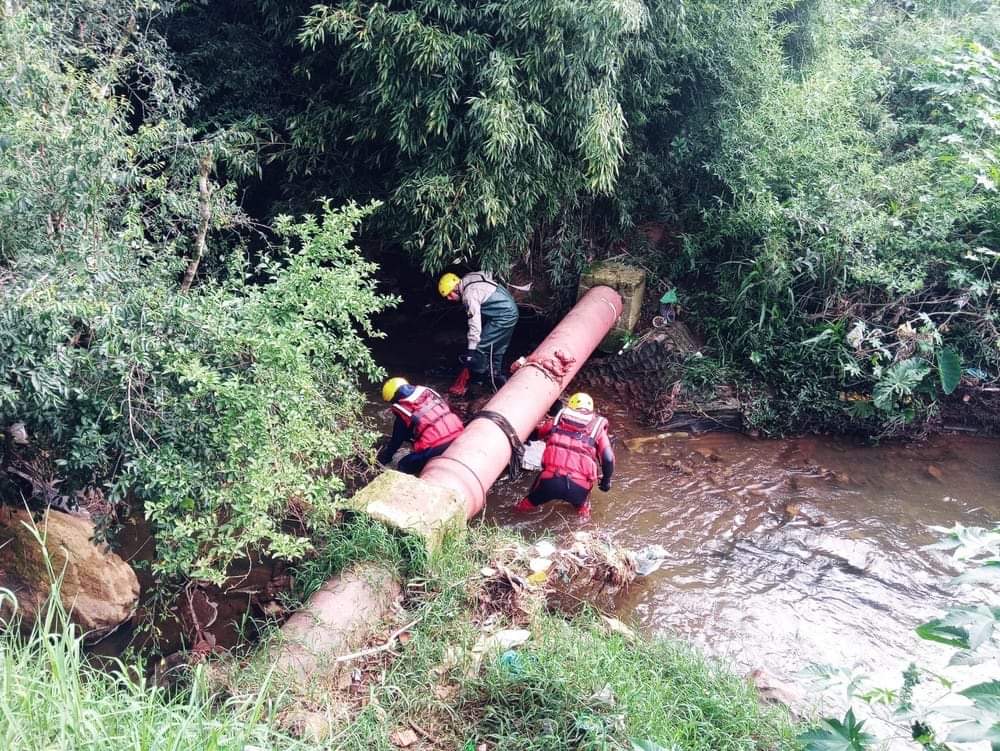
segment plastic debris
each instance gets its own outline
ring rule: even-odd
[[[610,616],[602,615],[601,619],[604,625],[605,630],[609,635],[616,634],[621,636],[630,641],[637,639],[636,633],[628,626],[618,619]]]
[[[491,635],[483,635],[477,641],[472,650],[474,655],[481,655],[497,649],[510,650],[527,642],[531,637],[530,631],[522,629],[506,629]]]
[[[544,557],[532,558],[529,562],[529,568],[532,573],[543,573],[549,570],[552,565],[552,560]]]
[[[638,576],[647,576],[661,568],[664,562],[668,557],[668,552],[663,546],[654,544],[646,547],[638,551],[635,556],[636,572]]]
[[[556,553],[557,549],[553,543],[547,540],[542,540],[535,543],[534,547],[534,551],[540,558],[551,558]]]
[[[524,445],[524,453],[521,459],[521,467],[526,471],[536,471],[541,469],[542,465],[542,458],[544,451],[546,445],[544,441],[530,441]]]
[[[600,690],[591,695],[590,700],[596,702],[613,706],[616,702],[616,698],[613,690],[610,684],[605,684]]]
[[[509,675],[517,677],[523,673],[523,659],[520,653],[514,650],[506,650],[500,657],[498,661],[500,666],[504,668]]]

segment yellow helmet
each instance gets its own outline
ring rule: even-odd
[[[389,402],[394,398],[399,388],[405,385],[408,385],[408,381],[401,377],[393,377],[386,381],[382,389],[382,397],[384,401]]]
[[[459,285],[461,280],[455,273],[446,273],[440,277],[438,284],[438,291],[441,296],[447,298]]]
[[[570,396],[567,402],[567,406],[571,409],[576,410],[587,411],[594,412],[594,403],[592,398],[588,394],[581,392],[577,392]]]

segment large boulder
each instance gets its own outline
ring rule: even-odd
[[[17,598],[22,628],[30,630],[43,609],[52,589],[52,572],[61,579],[60,594],[62,603],[71,620],[85,632],[89,641],[100,639],[132,616],[140,593],[139,583],[132,568],[115,554],[93,542],[94,526],[88,518],[49,510],[35,523],[27,510],[0,507],[0,587],[10,590]],[[5,599],[0,605],[0,621],[8,621],[14,609]],[[36,531],[44,543],[44,549],[36,537]]]

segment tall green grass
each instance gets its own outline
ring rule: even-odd
[[[54,598],[41,623],[30,634],[22,635],[15,622],[0,631],[0,750],[13,751],[251,751],[255,748],[269,751],[300,750],[308,747],[276,731],[267,720],[268,707],[260,697],[218,703],[206,690],[198,670],[187,688],[172,693],[139,677],[143,673],[116,660],[98,667],[86,658],[82,638]]]
[[[497,751],[633,751],[633,738],[670,751],[759,751],[797,748],[795,729],[786,712],[761,705],[751,684],[679,641],[634,639],[604,633],[599,617],[589,612],[569,622],[560,614],[540,615],[530,623],[531,639],[519,649],[514,664],[495,653],[485,655],[479,670],[470,670],[473,644],[483,632],[472,620],[470,583],[498,545],[511,541],[501,530],[471,530],[466,540],[454,540],[428,563],[422,583],[428,594],[412,599],[407,617],[421,619],[401,655],[370,690],[373,701],[334,738],[332,747],[356,751],[391,751],[389,731],[416,723],[438,742],[434,748],[474,749],[483,744]],[[501,618],[491,629],[512,626]]]

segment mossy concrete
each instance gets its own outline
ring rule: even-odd
[[[578,299],[593,287],[600,286],[607,286],[616,290],[622,298],[623,311],[616,326],[604,339],[598,348],[604,352],[616,351],[620,348],[627,335],[633,332],[638,324],[644,299],[646,284],[646,274],[644,270],[621,262],[608,261],[597,264],[590,268],[581,278],[578,289]]]
[[[431,552],[439,548],[447,534],[464,530],[466,523],[466,503],[451,490],[427,482],[416,477],[393,470],[386,470],[352,497],[351,506],[387,526],[421,538]]]

